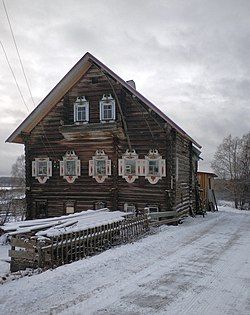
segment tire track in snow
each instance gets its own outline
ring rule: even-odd
[[[39,275],[21,279],[4,285],[0,297],[0,310],[8,310],[8,314],[26,314],[56,314],[60,313],[69,314],[104,314],[127,314],[151,314],[159,311],[166,306],[166,289],[172,289],[170,293],[179,292],[187,292],[189,283],[194,271],[191,267],[196,264],[197,268],[195,272],[199,275],[199,279],[204,278],[204,273],[211,273],[208,267],[209,262],[201,262],[197,260],[200,255],[209,256],[214,247],[213,240],[218,238],[223,245],[240,225],[239,221],[232,229],[232,218],[239,219],[240,215],[221,213],[209,214],[207,218],[190,219],[181,226],[162,228],[161,232],[147,237],[135,243],[114,248],[99,255],[49,271]],[[132,303],[132,298],[127,300],[123,298],[137,293],[146,295],[141,300],[141,306]],[[203,292],[203,283],[192,288],[198,292]],[[175,304],[175,296],[167,301],[170,306]],[[193,260],[191,266],[187,264],[186,256]],[[165,277],[165,285],[156,282]],[[178,275],[183,274],[183,281],[179,281]],[[158,308],[151,308],[154,304]],[[214,235],[212,241],[210,235]],[[126,312],[123,306],[127,307]],[[142,306],[147,303],[147,307]],[[176,284],[176,288],[172,287]],[[105,311],[105,307],[109,312]]]
[[[229,238],[223,243],[217,244],[210,243],[209,255],[199,255],[203,253],[200,252],[196,255],[191,256],[189,262],[185,264],[181,261],[175,269],[171,270],[163,276],[161,280],[144,283],[147,290],[135,292],[125,297],[125,301],[130,302],[132,301],[132,305],[128,303],[120,303],[120,306],[115,309],[115,305],[111,310],[98,312],[96,314],[118,314],[121,309],[126,309],[130,310],[139,306],[140,314],[153,314],[151,313],[176,315],[183,314],[225,314],[224,310],[220,308],[220,303],[215,303],[215,307],[211,311],[211,303],[213,303],[214,295],[213,284],[217,285],[217,278],[221,279],[225,273],[225,268],[230,270],[230,259],[222,259],[228,251],[232,256],[231,248],[240,245],[239,240],[243,238],[242,231],[249,231],[249,221],[246,225],[241,219],[240,225],[235,227],[229,226],[228,228],[232,228],[231,233],[227,233]],[[204,297],[201,303],[197,303],[197,299],[202,292]],[[194,263],[197,268],[203,268],[199,275],[195,272]],[[237,300],[239,296],[235,297],[229,289],[229,295],[231,299]],[[239,286],[239,289],[244,292],[245,285]],[[177,276],[172,279],[172,283],[165,281],[171,279],[171,276]],[[246,305],[245,312],[243,310],[242,314],[248,314]],[[237,313],[237,308],[234,308],[232,314]],[[162,282],[166,282],[166,286],[161,286]],[[242,301],[247,305],[246,299]],[[183,307],[183,300],[186,302]],[[163,287],[165,291],[160,291]],[[216,267],[218,261],[219,267]],[[151,299],[155,296],[155,300]],[[208,303],[206,299],[210,300]],[[245,242],[244,247],[247,245]],[[212,252],[212,246],[214,249]]]
[[[152,306],[157,305],[156,309],[153,308],[154,311],[159,310],[159,305],[162,301],[163,306],[174,302],[173,296],[178,294],[181,289],[184,292],[189,289],[188,282],[181,282],[177,287],[177,291],[172,292],[171,299],[166,300],[166,295],[154,294],[155,290],[156,289],[151,287],[152,278],[151,275],[158,271],[160,277],[164,274],[165,268],[175,264],[176,258],[175,256],[179,253],[182,258],[191,253],[195,252],[194,248],[198,250],[197,257],[203,257],[203,256],[207,249],[203,248],[204,244],[209,245],[213,247],[213,254],[211,257],[211,249],[209,260],[203,262],[197,258],[193,257],[192,266],[196,263],[198,269],[202,267],[204,269],[200,274],[198,278],[204,277],[205,272],[209,271],[209,266],[217,259],[237,241],[237,236],[233,235],[241,228],[237,225],[232,231],[232,227],[229,224],[231,220],[227,219],[227,215],[224,215],[225,222],[222,224],[221,220],[217,220],[204,229],[201,229],[197,235],[191,236],[182,243],[177,250],[175,250],[168,254],[168,259],[162,263],[159,261],[155,262],[155,266],[150,265],[147,268],[133,276],[124,283],[115,284],[94,298],[94,307],[87,301],[82,306],[85,310],[89,311],[85,314],[92,314],[96,312],[99,314],[119,314],[124,311],[124,307],[129,312],[133,311],[134,306],[142,312],[142,314],[152,314]],[[228,232],[222,240],[219,232],[223,224],[225,225]],[[211,233],[219,236],[222,241],[213,245],[213,239],[211,243]],[[117,307],[118,309],[112,308],[108,308],[108,305],[116,302],[117,298],[117,291],[121,297],[119,300]],[[74,307],[63,313],[64,314],[74,314]],[[149,292],[143,291],[140,289],[146,286],[150,287]],[[188,271],[187,267],[184,264],[184,271]],[[168,272],[173,274],[174,268]],[[181,274],[180,270],[177,269],[176,273]],[[76,309],[76,314],[81,314]],[[191,268],[191,275],[194,271]],[[143,304],[148,307],[143,308]],[[128,303],[124,302],[127,298]],[[150,308],[150,299],[152,303]],[[141,290],[142,294],[138,294]],[[135,295],[138,297],[136,301]],[[170,257],[174,255],[172,259]],[[79,309],[79,304],[77,308]]]

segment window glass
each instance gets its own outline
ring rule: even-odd
[[[158,175],[159,171],[159,165],[158,160],[149,160],[149,175]]]
[[[95,165],[96,175],[106,175],[106,161],[104,160],[95,160]]]
[[[74,160],[66,160],[65,167],[65,175],[68,176],[75,176],[76,174],[76,161]]]
[[[113,119],[113,113],[112,115],[113,109],[112,111],[113,107],[112,104],[103,104],[103,119],[106,120]]]
[[[47,161],[38,161],[38,168],[37,170],[38,176],[47,176]]]
[[[78,105],[77,108],[77,121],[86,121],[87,119],[86,110],[86,106],[84,105]]]
[[[125,159],[125,175],[128,175],[135,174],[136,170],[136,160],[132,159],[131,160]]]
[[[149,213],[159,212],[158,211],[158,207],[149,207],[148,210],[149,208]]]

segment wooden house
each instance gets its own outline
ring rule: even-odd
[[[126,82],[92,55],[87,52],[10,136],[6,142],[25,144],[26,168],[26,197],[28,210],[27,217],[32,218],[50,217],[90,209],[97,209],[104,206],[113,210],[142,211],[146,208],[148,212],[171,212],[180,215],[195,207],[194,180],[197,167],[197,149],[202,147],[182,129],[137,91],[133,81]]]
[[[217,176],[216,174],[209,172],[203,172],[199,171],[197,174],[198,176],[198,180],[200,188],[200,197],[202,206],[204,207],[206,211],[213,211],[218,210],[215,194],[214,189],[214,180]]]

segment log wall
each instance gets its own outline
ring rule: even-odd
[[[175,190],[175,210],[178,212],[184,212],[182,213],[188,212],[193,205],[192,184],[192,154],[190,141],[185,139],[178,134],[176,134],[176,155],[175,162],[178,157],[178,170],[177,168],[178,176],[176,173],[176,177]]]
[[[36,210],[36,203],[43,200],[47,205],[47,216],[58,216],[65,213],[65,202],[74,201],[76,211],[92,209],[95,202],[104,201],[111,210],[123,210],[125,202],[134,204],[142,211],[147,204],[158,205],[161,211],[178,210],[187,209],[186,204],[190,204],[190,142],[177,133],[160,117],[146,106],[139,100],[133,97],[125,88],[118,84],[93,65],[88,72],[64,97],[51,111],[32,131],[29,135],[25,135],[26,143],[27,187],[27,199],[29,218],[34,218],[39,216]],[[91,132],[86,136],[72,132],[67,140],[60,131],[60,127],[70,129],[73,124],[74,103],[77,97],[84,95],[91,105],[89,113],[90,119],[89,124],[98,128],[99,120],[99,102],[103,94],[111,93],[114,98],[114,91],[120,104],[121,112],[116,101],[116,122],[124,132],[117,132],[118,128],[114,123],[113,131],[97,135]],[[140,177],[132,184],[126,182],[122,177],[118,176],[117,164],[119,159],[129,147],[128,139],[140,158],[144,158],[150,149],[157,149],[166,161],[166,169],[167,175],[152,186],[144,177]],[[103,149],[112,161],[112,175],[102,183],[98,183],[88,175],[88,162],[92,157],[97,149]],[[81,161],[81,176],[70,185],[59,173],[59,162],[68,150],[74,150]],[[53,162],[53,175],[44,184],[40,184],[35,178],[31,177],[31,161],[39,157],[49,157]],[[176,162],[176,156],[179,157],[180,180],[175,184]]]

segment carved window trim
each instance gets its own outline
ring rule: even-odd
[[[119,176],[122,176],[128,183],[132,183],[138,178],[137,169],[137,164],[138,156],[135,151],[135,150],[130,151],[128,150],[127,149],[124,155],[122,155],[122,159],[119,159],[118,162],[118,170]],[[130,171],[129,172],[128,167],[130,167]]]
[[[153,150],[149,150],[149,152],[147,156],[145,156],[146,165],[145,170],[145,178],[152,184],[156,184],[162,177],[166,177],[166,160],[164,159],[162,159],[162,157],[158,152],[158,150],[154,149]],[[157,173],[156,170],[156,169],[158,169]]]
[[[119,176],[121,176],[129,183],[133,183],[139,176],[143,175],[143,166],[145,172],[145,165],[144,160],[139,159],[137,154],[135,150],[130,151],[126,150],[125,154],[123,154],[121,159],[118,159],[118,172]],[[131,170],[132,166],[134,170],[130,171],[129,170],[129,166]]]
[[[86,99],[85,96],[78,96],[74,104],[74,122],[75,124],[88,123],[89,121],[89,103]],[[79,109],[80,109],[83,108],[85,109],[85,116],[84,118],[80,118],[79,115]]]
[[[72,149],[71,151],[67,151],[61,162],[60,160],[60,176],[67,180],[68,183],[73,183],[81,174],[81,163],[78,157]],[[70,174],[68,173],[67,168],[67,164],[69,164],[70,163],[74,163],[73,170],[74,168],[74,172]]]
[[[48,157],[44,158],[35,158],[34,162],[33,160],[32,163],[32,177],[34,177],[40,182],[38,183],[44,184],[52,175],[52,161],[50,161]]]
[[[106,178],[108,178],[109,175],[111,175],[111,161],[105,153],[104,150],[97,150],[91,160],[89,160],[89,176],[91,176],[99,183],[100,183],[104,182]]]
[[[100,99],[99,107],[100,121],[104,123],[105,122],[111,122],[115,121],[116,117],[115,105],[115,101],[112,96],[111,94],[103,94],[103,96],[101,100]],[[108,117],[105,117],[107,113],[111,113],[112,114]],[[104,107],[110,107],[109,109]]]

